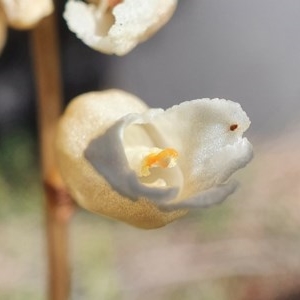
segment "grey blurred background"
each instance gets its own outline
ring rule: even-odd
[[[240,102],[252,121],[247,137],[254,143],[255,158],[249,166],[236,175],[242,186],[237,193],[220,206],[201,211],[192,212],[188,217],[159,230],[143,231],[78,210],[72,222],[70,242],[72,267],[72,300],[100,299],[215,300],[300,300],[300,220],[299,216],[300,206],[300,133],[300,0],[230,0],[179,0],[178,9],[169,23],[151,39],[140,45],[125,57],[105,56],[90,49],[69,32],[61,16],[64,1],[60,1],[58,9],[65,103],[80,93],[107,88],[122,88],[137,95],[153,107],[167,107],[186,100],[218,97]],[[0,58],[0,299],[35,300],[45,299],[46,264],[42,192],[39,176],[34,81],[31,67],[30,34],[10,30],[7,44]]]
[[[142,45],[124,58],[115,59],[110,70],[110,80],[113,84],[137,94],[154,106],[161,106],[166,107],[182,101],[206,97],[214,97],[230,99],[241,103],[253,122],[250,132],[257,133],[276,132],[295,120],[300,120],[300,37],[300,2],[296,0],[281,1],[277,0],[232,0],[228,1],[210,0],[193,0],[185,1],[181,0],[174,18],[154,39]]]
[[[62,58],[66,98],[67,100],[85,91],[110,87],[118,87],[138,95],[152,106],[159,107],[167,107],[185,100],[207,97],[211,98],[216,97],[229,99],[240,102],[252,120],[251,133],[260,134],[280,131],[291,123],[299,121],[300,95],[300,41],[299,37],[300,19],[300,2],[296,0],[255,0],[251,1],[243,0],[220,1],[212,0],[181,0],[174,16],[168,24],[150,40],[142,44],[125,57],[112,57],[99,54],[85,46],[69,32],[60,15],[60,25],[62,44]],[[1,91],[0,112],[0,124],[24,120],[24,114],[30,114],[29,103],[34,107],[33,98],[34,94],[31,75],[27,40],[23,33],[13,32],[9,37],[8,44],[0,60],[0,87]]]

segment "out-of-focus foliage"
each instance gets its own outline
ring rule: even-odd
[[[178,9],[169,24],[154,37],[122,59],[104,57],[86,47],[69,32],[61,18],[62,56],[66,101],[81,93],[105,86],[122,88],[143,98],[152,106],[170,106],[173,99],[204,97],[224,97],[241,102],[252,120],[251,133],[256,156],[248,169],[238,175],[243,178],[240,191],[223,205],[190,216],[162,229],[151,231],[140,230],[77,210],[71,225],[72,299],[139,300],[155,299],[160,300],[178,299],[197,300],[275,300],[299,299],[300,248],[299,225],[300,174],[299,131],[291,124],[299,122],[299,79],[300,75],[299,2],[275,0],[191,1],[179,1]],[[46,272],[43,203],[37,168],[37,152],[36,137],[25,130],[14,130],[25,122],[32,124],[34,119],[34,106],[28,42],[24,33],[10,31],[8,41],[0,59],[0,299],[39,300],[45,299],[45,287]],[[160,99],[170,99],[163,103]]]
[[[27,213],[25,212],[35,213],[39,213],[41,210],[40,198],[42,194],[41,179],[39,178],[36,142],[31,134],[25,129],[19,129],[5,136],[3,136],[0,142],[0,149],[1,153],[0,160],[0,207],[0,218],[3,219],[10,217],[10,214]]]
[[[257,300],[273,300],[297,292],[299,286],[300,262],[299,258],[300,236],[300,223],[298,218],[300,189],[297,180],[300,176],[299,154],[297,150],[299,146],[297,130],[291,130],[291,133],[256,143],[256,157],[252,164],[238,175],[242,182],[241,189],[224,204],[201,212],[196,212],[181,220],[161,229],[148,231],[138,229],[78,210],[72,221],[70,243],[72,267],[72,300],[83,299],[146,299],[170,300],[177,299],[232,300],[253,300],[254,294]],[[1,169],[0,260],[1,264],[0,281],[0,299],[40,300],[44,298],[46,270],[42,209],[43,205],[37,170],[35,144],[32,136],[22,130],[1,139]]]

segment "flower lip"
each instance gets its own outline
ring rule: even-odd
[[[130,114],[119,120],[102,135],[96,138],[90,142],[84,153],[85,157],[91,164],[107,181],[112,187],[122,195],[135,201],[141,198],[146,198],[154,201],[159,204],[160,202],[164,203],[177,197],[180,191],[180,187],[160,186],[155,186],[142,183],[138,178],[136,172],[129,167],[122,140],[124,129],[131,124],[143,124],[138,114]]]
[[[157,169],[161,171],[164,169],[169,169],[174,168],[177,164],[178,152],[174,149],[170,148],[166,148],[162,149],[157,147],[142,146],[138,145],[136,146],[126,147],[126,144],[123,139],[124,146],[125,152],[130,168],[134,170],[142,182],[142,178],[147,178]],[[139,129],[144,130],[141,125]],[[164,180],[165,183],[162,185],[168,185]]]
[[[159,149],[156,153],[156,151],[149,154],[143,159],[142,164],[142,176],[146,176],[150,173],[149,169],[154,167],[169,168],[174,167],[176,164],[177,156],[178,158],[178,153],[175,149],[171,148],[167,148],[163,149]]]
[[[134,200],[144,197],[152,201],[159,207],[166,210],[179,208],[202,207],[222,202],[228,195],[234,192],[236,184],[227,181],[232,174],[240,168],[245,166],[252,158],[252,147],[246,138],[242,137],[244,131],[248,128],[250,121],[245,113],[238,104],[229,100],[219,99],[199,99],[176,105],[165,111],[161,109],[150,109],[141,114],[128,114],[118,121],[101,136],[92,141],[87,148],[85,156],[92,165],[111,185],[120,194]],[[130,131],[129,138],[125,133],[132,127],[128,125],[141,125],[153,141],[154,145],[159,145],[157,152],[146,144],[146,155],[139,153],[136,160],[141,163],[137,166],[131,164],[132,153],[128,156],[128,151],[124,150],[136,143],[137,135]],[[170,170],[161,168],[160,164],[175,165],[177,153],[181,154],[175,167]],[[106,150],[100,149],[105,147],[113,149],[117,145],[118,150]],[[154,152],[154,159],[147,151]],[[146,170],[140,170],[146,163]],[[151,166],[159,166],[149,170]],[[117,156],[118,162],[113,161]],[[171,145],[175,149],[168,149]],[[170,153],[174,153],[169,158]],[[175,176],[176,172],[180,175]]]
[[[252,158],[252,146],[243,135],[251,123],[246,114],[238,103],[223,99],[200,99],[184,102],[167,109],[151,109],[138,98],[120,90],[110,90],[97,93],[89,93],[79,96],[67,110],[60,122],[56,144],[61,173],[72,195],[81,206],[93,212],[123,221],[142,228],[156,228],[164,225],[185,214],[191,208],[203,208],[220,203],[237,188],[237,182],[230,180],[230,176],[239,169],[245,166]],[[149,174],[142,174],[141,169],[144,164],[149,167]],[[178,152],[178,160],[174,159]],[[154,153],[154,158],[148,155]],[[165,169],[166,164],[170,167]]]

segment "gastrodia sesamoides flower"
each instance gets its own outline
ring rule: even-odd
[[[107,54],[125,55],[134,48],[137,44],[146,40],[162,27],[172,16],[178,0],[97,0],[84,2],[76,0],[68,0],[65,8],[64,17],[70,30],[76,34],[84,43],[94,49]]]
[[[246,114],[238,103],[222,99],[202,99],[184,102],[167,109],[149,109],[141,100],[130,94],[119,90],[109,90],[101,92],[92,92],[78,96],[70,104],[60,120],[56,142],[58,161],[62,175],[72,196],[82,206],[90,211],[123,221],[142,228],[154,228],[162,226],[186,214],[188,210],[194,207],[204,208],[221,202],[236,189],[237,183],[228,179],[235,171],[245,166],[252,159],[252,146],[242,135],[251,123]]]
[[[4,13],[7,24],[12,27],[18,29],[29,29],[36,25],[41,19],[51,14],[54,8],[52,0],[0,0],[0,4]]]

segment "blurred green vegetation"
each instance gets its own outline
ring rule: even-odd
[[[33,299],[37,300],[44,299],[43,295],[45,286],[44,279],[45,265],[44,256],[43,231],[44,215],[42,211],[43,205],[43,199],[40,179],[39,178],[38,163],[37,142],[35,137],[27,127],[12,130],[8,133],[2,135],[0,143],[0,208],[0,259],[1,263],[0,280],[0,299],[26,300]]]
[[[39,160],[37,138],[27,128],[15,130],[3,136],[0,142],[0,226],[2,234],[0,238],[1,247],[0,252],[0,257],[8,262],[7,267],[9,273],[4,276],[8,277],[0,279],[0,299],[29,300],[45,299],[46,265],[46,258],[44,228],[43,195],[39,170]],[[114,240],[114,232],[122,228],[135,235],[132,239],[138,239],[143,232],[111,220],[94,215],[78,209],[72,221],[70,240],[70,258],[72,262],[72,299],[104,299],[108,300],[121,299],[120,283],[115,267],[115,258],[116,252]],[[187,222],[191,222],[194,232],[206,232],[208,237],[217,232],[224,230],[224,222],[230,218],[230,208],[217,207],[215,210],[211,210],[204,214],[192,214]],[[165,299],[193,299],[200,292],[206,300],[215,299],[216,295],[221,293],[219,289],[212,289],[190,285],[185,287],[170,288],[165,295]],[[201,218],[201,226],[197,223]],[[167,230],[163,235],[169,234]]]
[[[208,300],[251,299],[246,297],[248,289],[256,288],[248,276],[233,275],[222,277],[222,264],[226,262],[226,257],[233,259],[234,264],[247,266],[247,258],[251,261],[246,244],[241,250],[246,254],[238,257],[236,261],[227,253],[231,251],[226,241],[244,239],[249,241],[255,258],[256,251],[263,256],[265,249],[256,248],[256,237],[260,243],[271,238],[287,238],[285,251],[291,256],[277,255],[280,251],[275,249],[266,259],[274,256],[274,267],[278,262],[283,271],[285,282],[292,282],[295,277],[290,269],[284,269],[288,260],[297,259],[299,235],[299,219],[296,210],[298,188],[294,181],[300,170],[292,159],[289,166],[286,159],[292,155],[287,151],[281,158],[282,151],[269,159],[269,151],[262,151],[246,170],[239,171],[238,178],[242,183],[239,191],[221,205],[204,210],[194,210],[186,217],[160,229],[147,231],[134,228],[125,224],[89,213],[80,209],[76,210],[70,225],[70,260],[72,275],[71,300],[101,299],[108,300],[136,300],[143,299],[174,300],[178,299],[195,300],[199,299]],[[2,137],[0,143],[0,283],[0,299],[25,300],[46,300],[46,286],[47,266],[44,218],[44,202],[39,170],[39,160],[37,138],[26,128],[11,131]],[[160,277],[160,269],[170,268],[168,276],[172,277],[172,273],[180,273],[180,265],[183,270],[190,254],[200,266],[203,258],[196,253],[182,253],[183,262],[179,262],[173,266],[168,259],[176,247],[180,249],[181,245],[194,245],[200,248],[209,246],[213,250],[210,258],[209,254],[204,262],[214,266],[214,260],[221,261],[220,274],[217,267],[215,277],[206,276],[199,266],[199,280],[194,276],[178,283],[169,282],[147,290],[131,288],[126,277],[132,278],[128,281],[135,287],[134,277],[136,273],[149,280],[149,275]],[[152,251],[162,253],[163,257],[155,257],[151,264]],[[224,246],[224,261],[222,261],[223,248],[220,252],[213,246],[217,247]],[[280,287],[272,286],[273,291],[289,285],[285,283]],[[266,285],[276,282],[275,276]],[[257,288],[263,290],[265,282]],[[284,140],[273,146],[284,144]],[[141,267],[146,260],[147,266]],[[253,276],[254,283],[258,277]],[[134,259],[139,257],[143,262]],[[288,142],[286,147],[290,149]]]
[[[41,199],[42,195],[41,182],[39,177],[38,162],[37,141],[31,132],[25,128],[23,129],[18,129],[3,136],[0,143],[0,203],[1,207],[0,214],[0,219],[5,219],[17,214],[24,213],[37,214],[41,209],[42,204]]]

